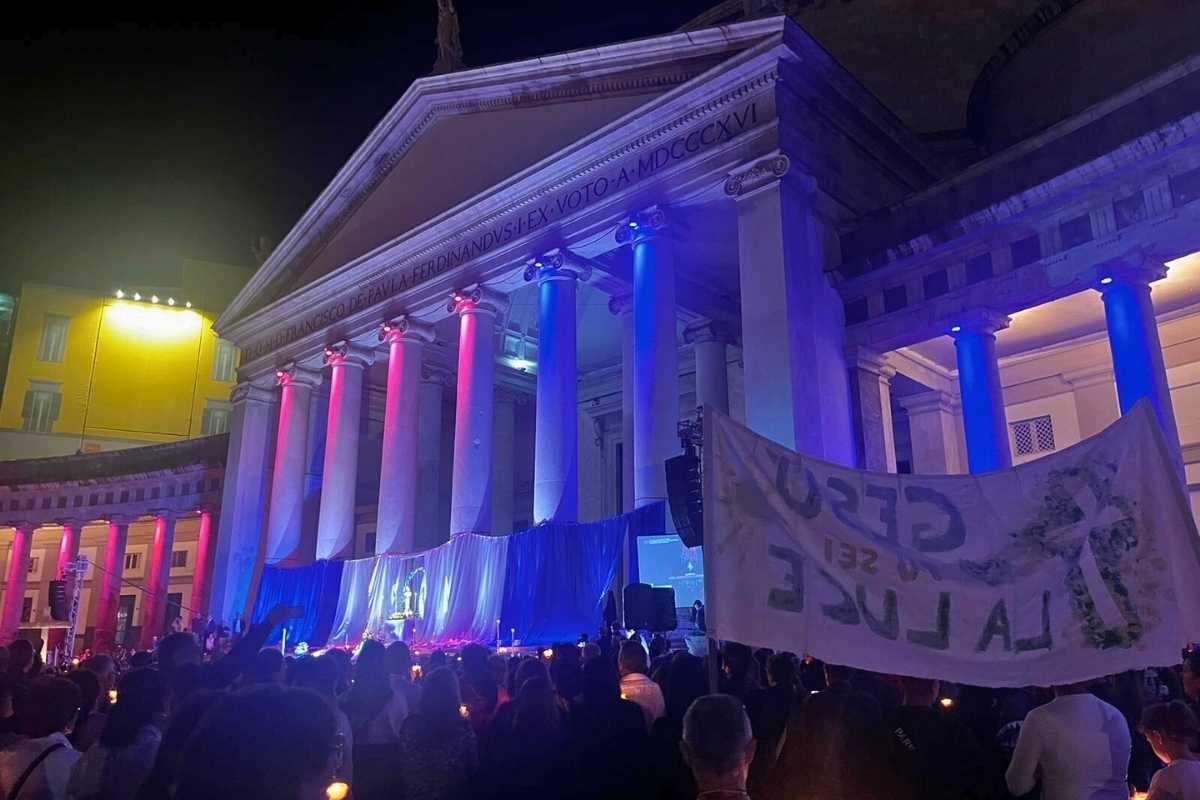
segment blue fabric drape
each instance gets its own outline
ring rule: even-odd
[[[254,610],[254,620],[260,619],[278,602],[304,607],[305,617],[288,623],[288,642],[306,641],[311,645],[356,645],[365,636],[394,628],[387,618],[404,607],[404,589],[409,588],[412,606],[420,611],[419,619],[405,623],[404,637],[415,643],[495,642],[500,619],[500,637],[507,642],[514,632],[523,643],[540,643],[574,640],[581,632],[593,633],[601,622],[604,598],[615,577],[625,536],[660,534],[665,530],[665,506],[658,503],[615,518],[587,524],[547,524],[507,536],[457,535],[448,542],[423,552],[343,561],[322,561],[300,568],[265,567]]]
[[[615,577],[629,520],[623,516],[598,522],[578,525],[546,523],[536,528],[510,536],[501,620],[502,635],[506,642],[513,632],[523,644],[575,641],[581,633],[595,634],[602,620],[605,595]]]
[[[281,628],[272,632],[267,643],[279,643],[283,630],[287,630],[287,643],[293,644],[303,641],[313,644],[324,643],[328,637],[337,607],[337,601],[345,561],[318,561],[308,566],[295,568],[264,567],[252,614],[252,622],[258,622],[265,618],[271,609],[280,604],[300,607],[305,611],[302,617],[290,620]]]

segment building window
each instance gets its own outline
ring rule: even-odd
[[[1049,415],[1038,417],[1011,423],[1010,428],[1012,429],[1016,456],[1023,456],[1052,451],[1056,448],[1052,420]]]
[[[35,574],[38,570],[40,562],[40,557],[34,556],[29,558],[28,574]]]
[[[37,433],[48,433],[52,431],[53,425],[58,418],[61,411],[62,395],[58,384],[37,381],[33,381],[25,394],[22,410],[22,430]]]
[[[126,553],[124,559],[124,571],[134,571],[138,569],[140,565],[140,553]]]
[[[231,342],[218,338],[215,346],[212,376],[213,381],[232,382],[236,381],[237,349]]]
[[[187,550],[175,550],[172,552],[171,563],[171,568],[183,568],[187,566]]]
[[[37,357],[40,362],[63,363],[68,329],[69,317],[60,315],[46,314],[44,318],[43,327]]]
[[[377,533],[373,531],[371,532],[367,532],[364,536],[364,550],[366,555],[372,555],[375,553],[377,540]]]
[[[228,432],[231,412],[231,405],[227,402],[216,400],[208,400],[203,411],[201,431],[202,435],[214,435]]]
[[[32,622],[33,602],[33,598],[29,597],[23,598],[20,621],[23,623],[28,623]]]

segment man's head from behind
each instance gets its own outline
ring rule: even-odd
[[[622,643],[619,652],[618,661],[619,671],[621,676],[637,673],[645,675],[649,671],[647,653],[639,641],[632,640]]]
[[[701,791],[720,789],[744,790],[748,771],[755,752],[755,744],[750,723],[742,703],[732,695],[710,694],[696,699],[685,714],[683,722],[683,739],[680,746],[684,759],[691,769]]]

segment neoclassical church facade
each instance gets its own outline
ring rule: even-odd
[[[678,453],[677,423],[707,405],[804,454],[873,470],[951,473],[1000,469],[1067,446],[1100,430],[1141,398],[1149,398],[1190,482],[1200,487],[1200,59],[1200,23],[1177,2],[1000,3],[989,13],[946,12],[945,30],[870,21],[887,3],[859,1],[773,6],[725,2],[679,31],[647,39],[422,78],[408,89],[215,324],[242,352],[206,586],[210,612],[226,618],[245,608],[258,566],[421,550],[462,532],[503,534],[547,520],[591,520],[665,498],[664,460]],[[26,537],[55,518],[8,511],[12,499],[52,488],[0,486],[0,522]]]

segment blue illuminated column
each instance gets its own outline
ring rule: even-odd
[[[1179,438],[1151,294],[1150,283],[1166,276],[1167,268],[1162,263],[1145,262],[1136,264],[1120,264],[1102,268],[1098,288],[1102,295],[1121,415],[1125,414],[1142,398],[1149,398],[1169,445],[1181,465]]]
[[[531,260],[524,273],[525,281],[537,280],[539,315],[533,512],[535,522],[547,521],[574,522],[578,520],[578,438],[576,316],[577,281],[590,276],[590,269],[567,251],[562,250]]]
[[[619,318],[621,329],[622,351],[622,369],[621,373],[622,395],[621,409],[622,419],[622,512],[634,511],[634,491],[633,486],[634,460],[634,346],[633,299],[631,293],[610,297],[609,306],[610,313]]]
[[[507,306],[507,297],[483,286],[477,285],[466,290],[453,293],[448,311],[459,314],[460,323],[451,497],[451,535],[466,533],[489,533],[492,529],[491,477],[493,444],[494,360],[494,331],[497,314]]]
[[[683,333],[685,341],[692,344],[695,363],[695,399],[697,407],[710,406],[725,414],[729,414],[729,403],[726,344],[730,338],[721,325],[708,319],[688,326]]]
[[[316,547],[316,559],[344,558],[351,555],[354,543],[358,456],[361,430],[363,372],[374,360],[373,350],[348,341],[341,341],[326,347],[325,360],[330,369],[330,395]]]
[[[959,317],[951,332],[955,341],[964,430],[970,473],[981,473],[1011,467],[1012,462],[1001,382],[995,347],[995,333],[1007,327],[1009,321],[1006,316],[987,310],[978,310]]]
[[[271,418],[276,396],[269,388],[249,382],[242,382],[235,387],[230,396],[232,410],[219,525],[213,546],[209,612],[217,620],[231,620],[236,613],[245,609],[249,597],[251,581],[263,552],[259,538],[264,534],[266,503],[270,489],[268,482],[271,464]],[[203,611],[204,606],[193,606]]]
[[[416,548],[418,493],[418,436],[422,420],[419,410],[419,403],[424,345],[434,342],[433,327],[405,316],[383,324],[379,338],[388,345],[389,356],[381,455],[376,533],[376,554],[413,552]]]
[[[665,229],[667,222],[662,209],[652,208],[622,221],[617,232],[617,242],[630,242],[633,250],[634,308],[633,374],[634,406],[634,506],[639,507],[666,499],[665,461],[679,452],[677,425],[679,416],[678,355],[673,248]]]
[[[277,371],[276,376],[280,389],[280,404],[266,534],[266,563],[302,563],[313,558],[308,546],[302,548],[303,506],[304,484],[312,390],[321,383],[321,373],[296,364],[290,364]]]

